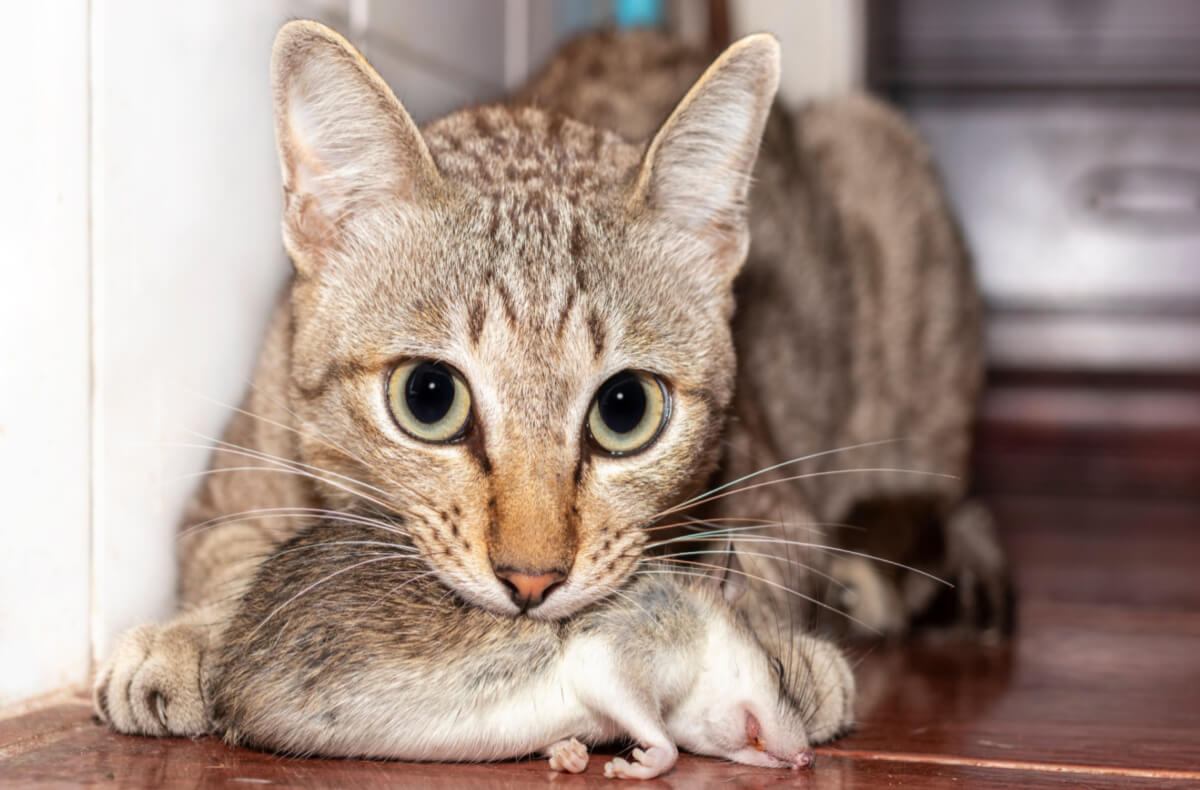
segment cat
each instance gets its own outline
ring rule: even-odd
[[[311,520],[367,507],[398,521],[439,581],[466,603],[507,615],[559,621],[612,593],[659,554],[704,570],[703,551],[734,538],[750,584],[738,606],[766,643],[780,610],[799,597],[848,612],[869,632],[901,633],[938,599],[936,576],[971,580],[956,591],[967,618],[987,627],[1004,619],[1005,564],[984,509],[964,499],[970,427],[981,379],[980,307],[965,249],[923,145],[898,115],[866,96],[814,103],[794,114],[773,103],[779,76],[778,44],[765,34],[737,41],[713,63],[660,33],[598,34],[576,40],[509,102],[462,110],[419,129],[379,76],[341,36],[316,23],[297,21],[281,29],[272,56],[276,130],[284,187],[283,236],[295,273],[271,320],[251,388],[215,450],[209,473],[187,510],[180,539],[180,613],[168,623],[138,627],[124,636],[95,679],[96,712],[119,731],[157,735],[205,733],[205,663],[262,560]],[[845,521],[866,529],[815,534],[822,524]],[[806,454],[809,460],[770,472],[770,467]],[[792,469],[814,476],[779,483]],[[907,471],[840,473],[852,467]]]

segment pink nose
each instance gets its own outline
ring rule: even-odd
[[[815,760],[815,755],[811,749],[804,749],[793,759],[792,764],[793,770],[797,770],[811,767]]]
[[[557,570],[530,573],[504,568],[496,568],[495,574],[507,588],[514,603],[523,611],[540,605],[547,596],[563,582],[566,574]]]

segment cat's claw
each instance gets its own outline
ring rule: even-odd
[[[618,757],[613,759],[605,765],[604,771],[606,778],[639,779],[643,780],[655,778],[674,767],[678,754],[674,747],[653,746],[647,749],[634,749],[632,755],[634,762],[630,762]]]
[[[160,736],[205,734],[209,728],[201,690],[201,661],[205,644],[203,632],[192,626],[168,624],[164,626],[144,625],[122,635],[112,655],[99,672],[93,691],[93,700],[97,717],[121,733]]]
[[[573,737],[569,739],[561,740],[551,745],[546,752],[549,759],[549,767],[555,771],[563,771],[571,773],[580,773],[586,770],[589,760],[589,755],[586,745]]]

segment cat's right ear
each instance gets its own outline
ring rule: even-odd
[[[292,21],[282,27],[274,43],[271,67],[276,136],[284,188],[284,243],[301,273],[318,266],[326,251],[337,246],[348,222],[359,212],[385,200],[414,202],[431,193],[440,181],[434,161],[415,123],[383,80],[354,47],[335,31],[313,21]]]
[[[778,42],[769,34],[754,34],[733,43],[706,71],[669,116],[648,147],[632,194],[632,208],[649,214],[680,237],[697,241],[699,254],[711,260],[711,270],[728,283],[745,260],[749,245],[746,209],[753,168],[780,77],[780,52]]]

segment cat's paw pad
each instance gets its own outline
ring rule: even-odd
[[[647,749],[634,749],[632,753],[633,763],[618,757],[605,764],[604,773],[607,778],[638,779],[643,780],[655,778],[674,767],[678,753],[674,747],[653,746]]]
[[[580,773],[587,769],[589,758],[587,747],[574,737],[556,742],[547,749],[547,755],[549,759],[549,767],[555,771],[563,771],[573,773]]]
[[[99,673],[93,691],[94,708],[100,719],[121,733],[163,736],[168,735],[199,735],[209,730],[201,689],[201,663],[206,635],[200,628],[182,625],[153,626],[145,625],[128,631],[120,638],[114,651]]]

